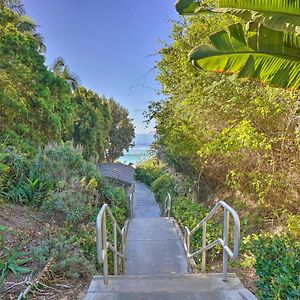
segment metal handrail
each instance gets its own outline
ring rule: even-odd
[[[98,214],[96,221],[96,235],[97,253],[97,257],[98,263],[103,265],[104,284],[108,284],[108,250],[111,250],[113,253],[113,257],[114,275],[118,275],[118,260],[122,260],[122,270],[125,271],[125,246],[126,230],[126,226],[121,229],[113,215],[108,205],[109,204],[104,204]],[[113,245],[108,241],[107,236],[106,215],[108,215],[112,222],[113,232]],[[118,252],[118,242],[117,238],[118,236],[118,232],[121,237],[121,248]]]
[[[133,197],[135,190],[135,182],[133,182],[132,185],[129,197],[129,205],[130,213],[130,217],[133,218]]]
[[[164,203],[164,216],[169,218],[170,217],[170,213],[171,209],[172,199],[170,193],[168,193]]]
[[[129,203],[130,217],[133,218],[133,193],[130,193],[129,199]]]
[[[221,245],[223,249],[223,272],[222,277],[223,281],[227,281],[228,260],[228,256],[234,260],[238,257],[239,250],[240,234],[240,224],[239,217],[237,213],[233,208],[223,201],[219,201],[215,206],[210,212],[194,229],[190,231],[187,226],[184,229],[184,244],[187,255],[189,259],[194,257],[202,253],[202,272],[205,272],[206,264],[206,251],[212,248],[217,245]],[[224,211],[223,239],[219,238],[207,245],[206,244],[206,229],[207,221],[211,219],[220,207],[223,207]],[[190,244],[190,238],[195,232],[201,228],[202,225],[202,245],[201,249],[191,253]],[[233,218],[234,224],[234,246],[233,251],[228,247],[229,233],[229,214],[231,214]]]

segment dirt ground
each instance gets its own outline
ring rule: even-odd
[[[0,231],[5,242],[5,247],[17,249],[20,251],[28,252],[32,247],[36,247],[40,245],[48,238],[50,234],[58,230],[63,221],[62,216],[57,215],[50,217],[46,214],[31,207],[17,205],[15,204],[0,204],[0,226],[6,227],[6,232]],[[46,272],[40,283],[32,292],[28,294],[28,299],[37,299],[35,300],[50,299],[66,300],[73,299],[82,299],[85,290],[88,286],[90,279],[67,280],[63,278],[55,278]],[[33,274],[25,274],[16,279],[11,272],[7,277],[3,285],[0,289],[0,300],[17,299],[19,294],[24,291],[29,284],[39,275],[41,269],[36,262],[31,262],[23,266],[33,269]],[[0,261],[3,252],[0,247]]]

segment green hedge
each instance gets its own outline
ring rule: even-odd
[[[159,204],[163,206],[164,203],[167,195],[169,193],[174,194],[175,190],[176,184],[174,180],[171,176],[167,174],[164,174],[162,175],[152,182],[151,187],[152,192],[154,193]]]
[[[260,299],[269,300],[285,300],[300,299],[300,241],[295,239],[294,237],[288,234],[285,234],[280,236],[261,235],[253,240],[251,252],[255,255],[256,260],[254,265],[259,279],[256,283],[258,290],[257,295]]]
[[[135,178],[135,179],[140,181],[144,183],[150,187],[153,182],[163,174],[163,166],[158,164],[158,162],[154,159],[150,159],[148,160],[143,162],[136,167]]]

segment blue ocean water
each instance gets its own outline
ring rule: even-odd
[[[124,155],[119,158],[118,161],[127,164],[131,163],[135,165],[142,161],[147,159],[150,158],[150,152],[149,154],[150,146],[154,140],[154,135],[152,134],[136,134],[134,141],[135,146],[128,151],[130,152],[124,151]]]

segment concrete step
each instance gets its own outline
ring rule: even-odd
[[[156,218],[134,218],[130,221],[129,226],[126,245],[126,251],[125,255],[126,259],[126,266],[125,275],[148,275],[175,274],[187,273],[188,269],[188,265],[185,251],[182,243],[179,237],[173,222],[171,219],[158,217]]]
[[[119,276],[113,276],[109,277],[109,284],[104,286],[102,276],[95,276],[86,295],[85,300],[172,300],[255,300],[256,298],[252,293],[245,289],[238,278],[235,274],[228,274],[228,282],[223,282],[220,274],[175,274],[173,275],[132,276],[127,275]]]

